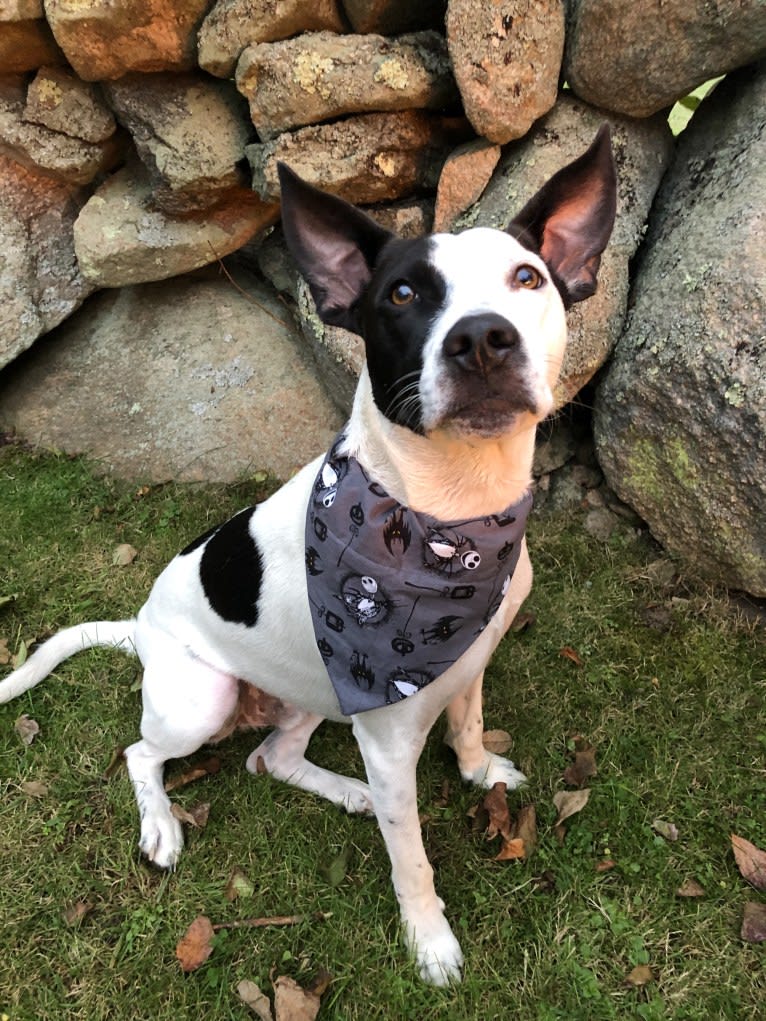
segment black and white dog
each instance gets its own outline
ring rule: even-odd
[[[439,986],[460,977],[462,951],[444,915],[421,839],[416,796],[416,765],[427,736],[442,709],[447,712],[447,737],[464,780],[487,787],[500,780],[513,788],[525,779],[510,761],[484,750],[481,691],[484,667],[530,589],[532,575],[524,537],[536,424],[549,413],[566,343],[565,308],[595,292],[600,257],[612,230],[617,196],[608,128],[602,128],[589,150],[549,180],[505,231],[482,228],[406,241],[397,239],[347,202],[318,191],[281,167],[283,225],[289,248],[310,287],[322,319],[362,334],[368,355],[349,422],[329,453],[306,467],[263,504],[247,509],[192,544],[166,567],[134,621],[86,623],[57,633],[0,685],[0,703],[36,685],[67,657],[93,645],[111,645],[138,654],[144,667],[142,738],[125,752],[141,815],[140,849],[155,865],[174,868],[184,839],[163,787],[163,766],[245,721],[274,727],[247,760],[248,767],[317,793],[350,811],[375,813],[389,853],[406,936],[424,979]],[[324,718],[351,723],[365,763],[368,784],[321,769],[303,757],[311,734]]]

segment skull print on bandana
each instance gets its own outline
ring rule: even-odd
[[[401,505],[368,476],[356,459],[340,454],[344,437],[340,435],[324,460],[313,486],[306,518],[306,573],[310,608],[317,644],[344,713],[349,715],[396,702],[414,694],[447,670],[470,646],[498,610],[516,567],[532,498],[528,491],[517,503],[496,515],[445,523]]]

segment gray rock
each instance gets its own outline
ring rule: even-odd
[[[231,83],[214,80],[191,74],[157,74],[153,75],[127,75],[119,81],[105,85],[106,94],[119,119],[131,132],[139,154],[151,176],[155,202],[166,212],[176,214],[210,208],[225,199],[230,199],[243,189],[244,176],[238,165],[251,132],[245,104]]]
[[[93,286],[82,276],[75,257],[72,234],[73,223],[87,197],[84,189],[58,181],[38,171],[27,169],[0,155],[0,367],[4,366],[29,347],[40,335],[56,326],[76,309],[93,290]]]
[[[164,279],[199,268],[235,251],[256,234],[275,222],[279,212],[279,205],[263,203],[251,192],[246,192],[200,217],[189,216],[174,218],[154,206],[152,192],[144,167],[136,161],[107,180],[85,204],[74,226],[74,242],[81,273],[96,287],[114,287]]]
[[[713,3],[690,3],[686,0],[656,0],[626,3],[621,0],[570,0],[568,9],[567,42],[563,76],[578,95],[595,105],[631,116],[644,117],[666,108],[703,82],[758,59],[766,53],[766,11],[762,0],[717,0]]]
[[[467,116],[477,133],[495,143],[504,144],[525,134],[534,121],[551,109],[556,101],[564,43],[564,6],[560,0],[506,0],[502,3],[478,3],[474,0],[449,0],[446,23],[448,44],[455,75]]]
[[[444,30],[447,0],[420,0],[416,4],[409,0],[343,0],[343,7],[354,31],[361,33],[375,32],[384,35],[394,35],[429,28]]]
[[[280,302],[265,285],[240,279],[244,294],[218,273],[203,272],[194,276],[97,294],[80,313],[0,378],[0,422],[32,440],[73,453],[82,451],[99,460],[107,470],[127,478],[159,481],[167,479],[233,481],[262,468],[285,478],[326,448],[343,421],[320,386]]]
[[[392,111],[413,108],[440,108],[456,101],[458,96],[443,36],[432,30],[388,39],[378,35],[337,35],[326,32],[306,34],[293,39],[250,46],[243,53],[237,66],[236,78],[238,90],[249,100],[251,117],[262,141],[270,140],[289,129],[332,119],[348,114],[375,111]]]
[[[326,31],[344,32],[346,27],[336,0],[277,0],[218,0],[203,21],[198,38],[198,64],[211,74],[221,77],[231,77],[242,51],[251,44],[289,38],[304,32]]]
[[[406,197],[421,189],[435,188],[441,168],[450,151],[466,138],[467,126],[462,119],[447,119],[412,110],[399,112],[356,115],[335,123],[307,127],[282,135],[272,142],[247,146],[246,154],[253,170],[253,188],[266,202],[276,199],[279,193],[277,162],[283,160],[306,181],[355,203],[373,203]]]
[[[116,79],[131,71],[150,72],[191,69],[196,63],[196,33],[210,0],[70,0],[44,0],[45,13],[56,40],[79,77],[87,82]]]
[[[93,143],[104,142],[113,135],[116,129],[116,123],[97,86],[80,81],[74,74],[63,68],[48,67],[40,69],[28,88],[23,115],[25,121],[42,125],[52,130]]]
[[[627,306],[630,262],[642,239],[648,211],[672,152],[672,138],[665,119],[661,116],[641,121],[606,115],[564,92],[553,110],[535,126],[525,139],[509,146],[482,198],[458,224],[462,226],[482,225],[504,228],[530,197],[558,169],[581,154],[590,145],[600,124],[609,119],[618,176],[618,207],[614,232],[601,262],[598,291],[593,297],[573,307],[568,314],[570,341],[555,398],[559,407],[571,399],[604,363],[621,333]]]
[[[658,540],[699,572],[724,584],[766,596],[766,355],[766,259],[764,252],[766,196],[766,64],[729,76],[702,105],[681,139],[676,159],[657,199],[635,288],[629,322],[597,395],[596,437],[599,456],[608,481],[621,498],[641,514]]]

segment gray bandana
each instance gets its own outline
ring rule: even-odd
[[[414,693],[443,673],[466,651],[498,610],[518,561],[526,520],[533,502],[530,492],[501,514],[445,524],[401,505],[368,477],[356,459],[337,454],[342,434],[329,452],[317,476],[308,506],[305,541],[308,594],[317,644],[344,713],[350,715],[398,701]]]

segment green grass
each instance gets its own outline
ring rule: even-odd
[[[306,985],[322,967],[333,975],[319,1018],[562,1021],[622,1019],[757,1019],[766,1001],[764,947],[742,943],[738,933],[744,901],[761,898],[739,878],[728,843],[732,831],[766,847],[766,650],[754,626],[739,618],[726,599],[687,583],[664,588],[650,581],[658,551],[649,540],[622,531],[604,545],[585,534],[580,516],[538,514],[529,529],[537,580],[527,608],[537,616],[530,630],[506,637],[486,676],[486,725],[511,731],[513,757],[532,781],[512,802],[537,804],[540,846],[528,863],[495,863],[496,847],[471,831],[466,813],[479,797],[461,786],[437,725],[418,772],[425,839],[450,919],[467,955],[464,984],[442,992],[422,986],[402,949],[384,847],[373,821],[346,816],[318,799],[243,770],[255,737],[241,734],[220,747],[222,771],[177,793],[180,803],[212,802],[207,829],[191,833],[177,873],[166,877],[139,860],[134,799],[124,773],[102,777],[115,748],[136,739],[140,710],[137,662],[102,649],[72,658],[38,688],[0,710],[0,1009],[13,1021],[48,1019],[242,1019],[253,1017],[236,996],[236,983],[248,977],[270,992],[272,976],[288,973]],[[266,492],[255,482],[225,489],[166,486],[144,491],[95,475],[85,461],[0,447],[0,596],[17,595],[0,609],[0,636],[11,649],[88,617],[116,618],[136,611],[166,559],[203,529]],[[199,912],[215,921],[300,912],[311,917],[290,929],[233,929],[219,935],[208,963],[184,977],[173,955],[176,942]],[[587,807],[571,821],[563,846],[552,835],[553,804],[575,734],[597,745],[599,769]],[[361,775],[360,759],[348,728],[326,724],[312,741],[311,757],[330,768]],[[228,902],[224,889],[233,868],[243,870],[256,887],[252,897]],[[42,732],[29,748],[19,741],[12,724],[24,711],[39,722]],[[129,568],[112,567],[112,550],[121,542],[133,543],[140,555]],[[624,983],[634,964],[649,963],[656,980],[639,990]],[[93,907],[79,925],[66,924],[64,910],[83,898]],[[656,817],[675,823],[680,839],[669,844],[650,828]],[[705,897],[686,901],[674,893],[690,877],[704,885]],[[343,880],[330,881],[325,866],[341,853],[349,857]],[[19,785],[32,779],[48,785],[44,797],[29,796]],[[581,669],[558,654],[569,644],[585,661]],[[646,608],[659,605],[662,631],[649,626]],[[445,778],[451,783],[447,806],[439,803]],[[613,858],[614,869],[599,874],[596,863]]]

